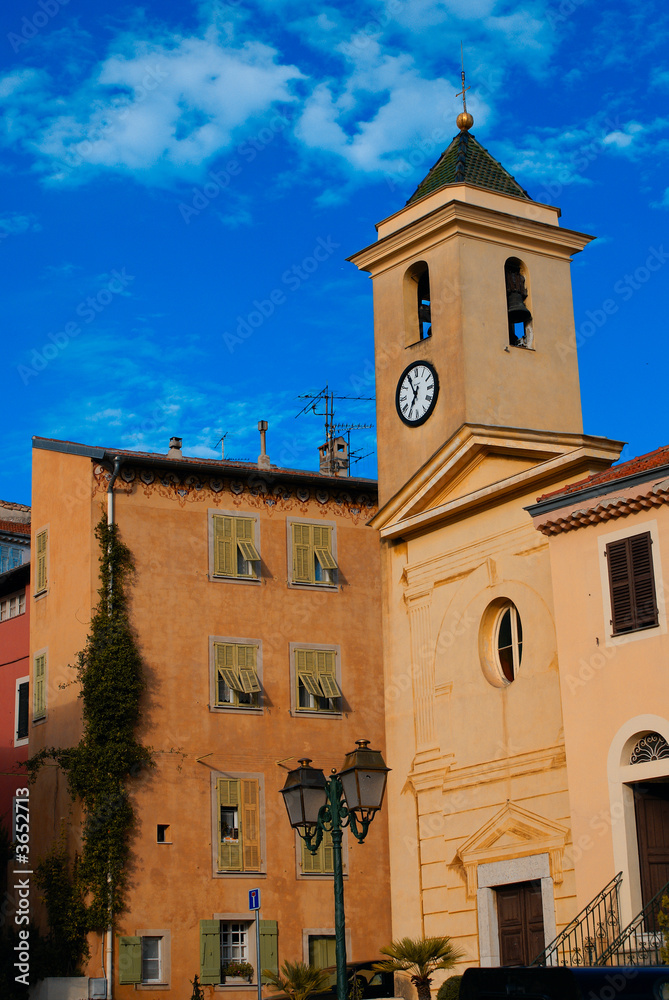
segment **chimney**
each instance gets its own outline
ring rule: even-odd
[[[167,457],[171,459],[179,459],[183,458],[181,449],[182,447],[182,438],[174,436],[170,438],[169,449]]]
[[[335,476],[349,476],[349,458],[347,441],[344,437],[340,436],[336,438],[328,439],[324,444],[319,447],[319,472],[324,475]]]
[[[266,452],[266,432],[268,428],[268,422],[263,420],[258,422],[258,429],[260,433],[261,447],[261,452],[258,458],[258,467],[262,469],[270,469],[271,466],[270,459]]]

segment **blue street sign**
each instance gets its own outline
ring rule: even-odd
[[[260,890],[256,888],[256,889],[249,890],[249,910],[260,910]]]

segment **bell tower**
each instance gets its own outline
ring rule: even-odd
[[[560,210],[534,201],[470,132],[474,120],[466,110],[457,117],[458,133],[403,208],[377,225],[378,241],[349,258],[361,270],[371,273],[374,295],[378,445],[380,502],[384,505],[464,424],[581,434],[582,425],[570,273],[571,256],[584,248],[592,237],[559,227]]]

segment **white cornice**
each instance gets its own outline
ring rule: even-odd
[[[348,259],[362,270],[378,273],[400,260],[414,256],[419,247],[442,242],[457,235],[464,235],[507,245],[511,242],[520,249],[569,260],[573,254],[581,251],[593,238],[587,234],[454,200],[373,243]]]
[[[550,432],[464,424],[375,516],[369,523],[379,530],[382,538],[394,538],[424,530],[435,523],[456,520],[475,509],[497,504],[515,495],[522,496],[543,489],[546,482],[560,482],[587,469],[606,469],[619,455],[623,443],[604,438],[573,434],[558,434]],[[507,478],[487,485],[473,492],[431,507],[430,502],[467,467],[480,460],[482,453],[531,458],[536,464]]]

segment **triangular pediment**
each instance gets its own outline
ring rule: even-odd
[[[476,859],[478,863],[499,860],[499,855],[507,855],[509,850],[521,846],[535,850],[538,845],[546,846],[547,841],[564,844],[567,832],[563,826],[529,811],[514,803],[507,802],[503,808],[459,847],[458,854],[464,864]]]
[[[411,478],[399,492],[384,505],[371,522],[386,537],[395,537],[424,529],[429,525],[466,516],[474,510],[497,503],[510,496],[545,492],[548,487],[576,480],[588,469],[599,471],[607,468],[619,455],[623,443],[597,437],[465,424]]]
[[[457,854],[465,869],[469,896],[476,893],[478,865],[501,861],[508,861],[541,854],[548,854],[551,877],[557,883],[562,882],[562,859],[568,831],[564,826],[530,811],[513,802],[507,802],[494,816],[466,840],[458,849]]]

